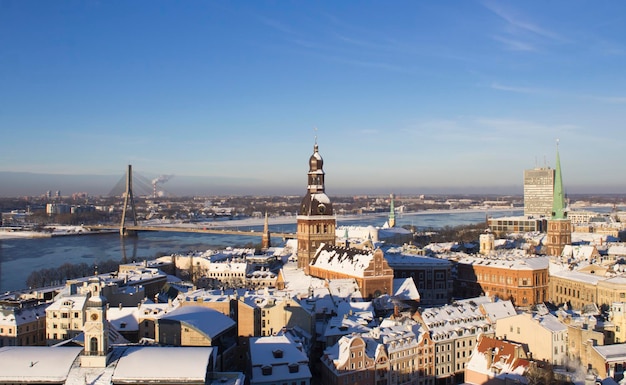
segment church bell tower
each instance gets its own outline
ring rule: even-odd
[[[560,256],[565,246],[571,244],[571,238],[572,228],[571,221],[567,217],[566,203],[562,181],[560,158],[558,150],[558,141],[557,144],[557,149],[556,164],[554,182],[553,208],[551,217],[547,222],[548,229],[547,230],[546,253],[553,256]]]
[[[109,329],[107,317],[107,299],[100,294],[101,286],[100,281],[96,278],[92,278],[88,284],[90,295],[89,299],[87,300],[85,313],[86,317],[83,329],[84,335],[84,349],[81,358],[81,367],[103,368],[107,366],[109,351]]]
[[[307,187],[307,192],[302,201],[299,210],[297,218],[297,232],[298,248],[297,252],[298,262],[298,267],[304,270],[305,274],[309,275],[309,264],[321,244],[326,244],[335,245],[335,235],[336,219],[331,202],[325,191],[325,174],[323,170],[323,160],[318,151],[317,139],[316,139],[313,152],[309,160],[309,167]]]

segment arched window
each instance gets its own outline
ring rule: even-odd
[[[98,340],[96,337],[92,337],[90,340],[90,350],[93,354],[94,353],[98,352]]]

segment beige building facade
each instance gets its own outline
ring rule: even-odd
[[[535,316],[529,312],[517,315],[500,319],[496,321],[496,337],[520,343],[526,343],[533,358],[537,360],[543,360],[555,365],[565,365],[567,362],[567,327],[563,324],[555,317],[551,315]]]

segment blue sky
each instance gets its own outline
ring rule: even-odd
[[[523,170],[538,165],[554,166],[556,142],[559,138],[564,183],[572,192],[587,191],[623,193],[626,188],[624,155],[626,114],[626,2],[616,1],[218,1],[0,1],[0,171],[69,174],[123,175],[127,163],[143,174],[235,178],[252,193],[257,189],[304,192],[309,159],[316,133],[327,176],[328,193],[456,191],[507,191],[521,193]]]

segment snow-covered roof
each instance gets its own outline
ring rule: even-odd
[[[180,382],[183,377],[186,382],[204,383],[208,371],[214,370],[209,364],[215,348],[209,347],[169,347],[147,346],[133,346],[126,349],[119,359],[112,378],[114,383],[129,383],[172,382]]]
[[[339,336],[355,333],[367,333],[370,329],[369,325],[373,318],[371,312],[370,314],[362,313],[355,313],[353,314],[346,314],[342,316],[339,315],[332,318],[328,321],[327,326],[324,332],[324,337]]]
[[[496,268],[504,268],[510,270],[534,270],[547,269],[549,266],[549,257],[535,256],[526,256],[518,258],[509,258],[503,259],[499,257],[495,258],[474,256],[466,256],[459,261],[460,264],[478,265],[495,267]]]
[[[297,295],[306,295],[309,293],[309,289],[321,288],[325,288],[325,281],[309,275],[305,275],[302,269],[297,268],[297,263],[293,262],[289,262],[284,264],[282,269],[283,277],[285,281],[285,290]],[[327,289],[326,292],[328,294]]]
[[[40,318],[45,316],[45,309],[47,305],[19,308],[6,308],[0,307],[0,325],[9,326],[20,326],[28,323],[35,322]]]
[[[451,262],[445,259],[436,258],[427,256],[407,254],[395,253],[391,249],[384,255],[390,267],[395,268],[424,267],[446,268],[451,266]]]
[[[619,256],[626,256],[626,244],[620,243],[622,244],[617,244],[609,246],[608,250],[608,254],[610,255]]]
[[[64,383],[74,362],[82,350],[82,347],[58,347],[13,346],[0,348],[0,382],[7,383]]]
[[[575,281],[597,285],[598,282],[604,279],[604,277],[593,274],[583,273],[578,271],[574,271],[567,269],[555,267],[553,268],[554,264],[550,263],[550,277],[558,277],[573,281]]]
[[[626,343],[621,343],[623,344],[618,344],[598,346],[592,346],[593,349],[597,351],[598,354],[602,357],[608,362],[626,362]]]
[[[522,345],[511,342],[488,337],[483,335],[476,346],[466,367],[466,370],[488,375],[491,377],[503,378],[512,376],[516,382],[527,383],[527,380],[523,376],[526,370],[529,366],[529,362],[526,359],[518,358],[516,351],[522,349]]]
[[[499,319],[506,318],[512,316],[517,315],[514,307],[510,299],[505,301],[501,301],[485,303],[480,305],[483,309],[486,315],[492,323],[497,321]]]
[[[543,327],[548,330],[552,332],[562,332],[567,331],[567,326],[561,322],[558,318],[551,314],[547,314],[540,316],[535,316],[535,318],[539,323]]]
[[[492,330],[492,325],[480,309],[480,304],[481,298],[490,299],[487,297],[476,297],[476,302],[472,299],[461,301],[457,301],[456,303],[422,310],[419,314],[431,333],[432,338],[436,340],[453,338],[460,333],[467,334],[479,334],[487,331]]]
[[[401,278],[393,280],[393,296],[399,299],[404,300],[409,300],[420,301],[420,295],[418,291],[412,278]]]
[[[327,244],[323,244],[318,250],[310,265],[316,267],[357,277],[364,277],[364,271],[368,268],[374,257],[374,250],[364,250],[349,248],[339,247]]]
[[[330,293],[332,297],[336,299],[350,302],[355,301],[363,301],[362,294],[359,289],[358,284],[355,279],[333,279],[328,281],[328,288]]]
[[[211,275],[211,274],[228,272],[233,273],[240,273],[245,274],[247,266],[247,262],[234,262],[214,262],[209,264],[205,266],[206,274]]]
[[[235,325],[235,323],[232,319],[216,310],[201,306],[182,306],[164,315],[161,319],[164,320],[172,320],[181,322],[191,326],[203,333],[212,339],[224,332]]]
[[[350,350],[351,346],[355,343],[366,343],[363,337],[358,335],[351,335],[347,336],[344,336],[339,339],[336,344],[332,346],[327,348],[324,353],[333,363],[332,369],[335,369],[345,364],[350,356]],[[369,349],[365,351],[369,354],[370,350]]]
[[[562,257],[568,258],[572,258],[575,260],[589,260],[599,254],[594,246],[586,245],[565,245],[561,254]]]
[[[300,349],[298,345],[284,335],[275,336],[251,338],[249,342],[250,358],[252,369],[251,383],[267,383],[311,378],[311,373],[308,364],[309,360],[307,355]]]
[[[138,319],[140,312],[139,307],[132,306],[134,307],[112,307],[107,310],[107,319],[113,327],[119,331],[137,331],[139,328],[139,323]]]
[[[87,300],[87,296],[82,294],[77,294],[75,295],[58,297],[56,300],[47,307],[46,311],[58,311],[63,309],[69,311],[80,310],[82,311],[85,307]]]

